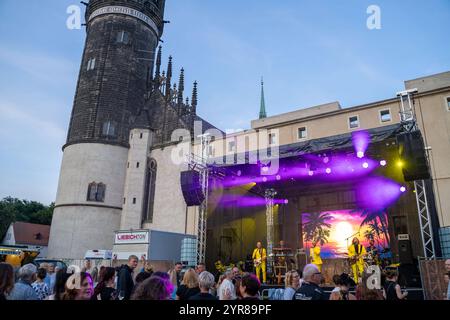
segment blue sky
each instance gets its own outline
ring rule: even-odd
[[[450,70],[450,42],[447,37],[450,27],[450,0],[413,1],[409,0],[348,0],[344,1],[330,0],[238,0],[216,1],[194,0],[167,0],[165,19],[171,21],[166,27],[163,37],[164,64],[169,54],[173,55],[175,69],[186,68],[186,82],[199,81],[199,114],[222,129],[246,129],[259,113],[259,78],[264,75],[267,113],[271,115],[338,100],[345,107],[389,98],[402,89],[404,80]],[[80,3],[73,0],[52,0],[32,1],[0,0],[0,197],[11,196],[49,203],[55,200],[62,154],[61,147],[65,141],[85,36],[84,30],[67,30],[67,6]],[[374,4],[381,8],[381,30],[370,30],[366,27],[367,7]]]

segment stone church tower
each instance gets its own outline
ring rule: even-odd
[[[82,258],[87,250],[112,248],[114,232],[120,228],[129,159],[137,154],[129,155],[130,143],[130,134],[134,128],[134,120],[144,107],[153,83],[153,67],[155,63],[155,52],[162,34],[164,23],[163,19],[165,0],[91,0],[87,6],[86,14],[87,34],[66,144],[62,147],[64,152],[49,244],[49,257],[66,258]],[[121,222],[132,227],[133,223]]]

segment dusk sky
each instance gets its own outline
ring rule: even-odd
[[[163,37],[163,59],[166,66],[168,55],[173,55],[176,79],[181,66],[185,68],[188,93],[195,79],[199,84],[199,115],[223,130],[249,128],[251,120],[257,118],[259,110],[260,76],[265,78],[266,106],[269,116],[338,100],[344,108],[393,97],[396,92],[403,89],[403,81],[450,70],[450,42],[448,38],[450,27],[450,0],[413,1],[409,0],[348,0],[344,1],[330,0],[228,0],[224,1],[186,0],[167,0],[165,19],[172,22],[166,25]],[[66,26],[68,5],[80,5],[78,0],[52,0],[32,1],[0,0],[0,198],[8,196],[49,203],[55,200],[62,155],[61,147],[65,142],[85,37],[85,30],[69,30]],[[366,25],[367,9],[371,5],[378,5],[381,10],[381,30],[369,30]]]

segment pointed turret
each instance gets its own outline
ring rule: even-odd
[[[261,82],[261,97],[260,108],[259,119],[262,119],[267,117],[265,105],[264,87],[264,82],[262,77]]]
[[[191,102],[192,106],[192,113],[196,114],[196,110],[198,102],[198,97],[197,86],[198,84],[196,80],[193,85],[193,89]]]
[[[171,93],[171,87],[172,69],[172,56],[169,56],[168,69],[167,68],[166,83],[166,90],[165,95],[166,93],[166,98],[170,99]]]
[[[180,106],[183,102],[184,83],[184,68],[182,68],[180,74],[178,89],[178,103]]]
[[[158,52],[157,54],[156,65],[155,76],[155,80],[157,84],[157,88],[159,86],[160,82],[160,74],[161,64],[162,50],[162,46],[159,46]]]

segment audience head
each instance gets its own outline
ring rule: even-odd
[[[207,291],[212,288],[213,288],[215,284],[215,280],[214,275],[207,271],[203,271],[203,272],[199,274],[198,279],[200,289]]]
[[[10,293],[14,287],[14,270],[12,266],[10,264],[1,262],[3,263],[0,263],[0,294],[2,294],[6,295]]]
[[[26,282],[30,283],[34,281],[36,276],[37,271],[37,267],[33,264],[26,264],[20,268],[18,274],[18,278],[23,281]]]
[[[446,270],[450,272],[450,259],[447,259],[445,262],[445,266]]]
[[[147,272],[143,271],[145,272],[141,272],[136,276],[135,281],[136,285],[137,284],[141,283],[152,276],[152,273]]]
[[[242,296],[245,297],[256,297],[258,294],[260,287],[261,287],[259,279],[254,275],[252,274],[247,274],[242,277],[240,285],[240,291]]]
[[[316,265],[312,264],[309,264],[305,266],[303,270],[303,277],[305,281],[317,284],[318,285],[320,284],[322,280],[322,276],[321,273]]]
[[[196,270],[198,274],[203,273],[201,272],[206,271],[206,267],[204,263],[199,263],[197,266]]]
[[[398,273],[396,269],[386,269],[385,272],[386,279],[392,281],[397,281],[398,279]]]
[[[175,271],[178,273],[180,273],[183,267],[182,263],[181,262],[177,262],[175,265]]]
[[[42,281],[46,278],[47,274],[47,270],[43,268],[39,268],[37,272],[37,279],[41,280]]]
[[[93,285],[93,281],[89,273],[83,272],[73,274],[67,279],[65,287],[65,291],[63,295],[62,300],[90,300],[94,292]]]
[[[198,287],[199,283],[198,282],[198,276],[194,270],[195,269],[190,268],[185,272],[182,283],[183,284],[189,288],[193,288]]]
[[[53,287],[54,299],[57,300],[61,300],[63,295],[65,291],[65,285],[67,281],[67,279],[71,276],[63,269],[61,269],[56,272],[54,288]]]
[[[288,271],[285,275],[285,285],[286,289],[288,287],[294,288],[297,289],[300,283],[300,277],[297,271],[293,270],[294,271]]]
[[[137,287],[131,299],[134,300],[167,300],[170,298],[171,292],[167,285],[167,281],[157,276],[152,276],[137,286]]]
[[[128,264],[127,262],[128,267],[132,269],[133,270],[137,267],[138,263],[138,257],[135,255],[130,255],[128,259]]]

